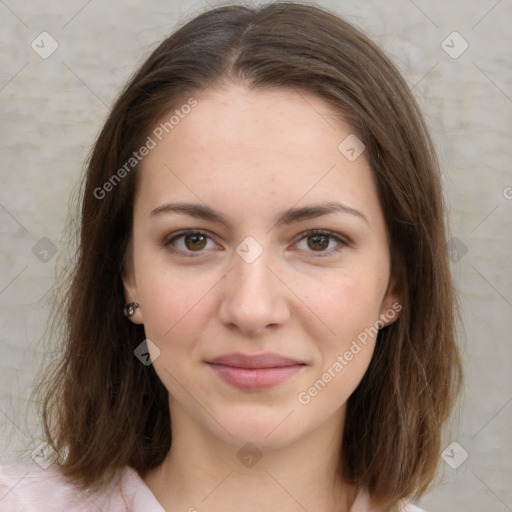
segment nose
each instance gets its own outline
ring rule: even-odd
[[[237,329],[246,335],[254,336],[270,328],[274,329],[290,320],[290,291],[285,285],[269,263],[266,250],[254,261],[249,263],[235,255],[239,260],[223,279],[222,298],[219,313],[220,321],[230,329]]]

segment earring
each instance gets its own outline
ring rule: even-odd
[[[123,314],[128,318],[133,316],[135,312],[135,309],[140,308],[140,306],[138,303],[134,302],[132,303],[126,304],[124,308],[123,309]]]

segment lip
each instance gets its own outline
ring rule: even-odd
[[[290,366],[304,364],[300,361],[282,356],[278,354],[274,353],[248,354],[238,353],[229,353],[216,358],[208,362],[212,364],[221,364],[226,366],[242,368],[269,368]]]
[[[231,353],[216,358],[207,362],[217,375],[227,383],[233,386],[246,391],[258,391],[275,387],[290,378],[306,366],[306,364],[296,360],[273,353],[253,354]]]

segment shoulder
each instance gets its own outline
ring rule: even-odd
[[[405,503],[406,504],[403,504],[401,510],[400,508],[400,512],[428,512],[414,505],[409,503]]]
[[[106,492],[94,495],[86,492],[69,481],[57,465],[53,464],[46,468],[42,467],[35,463],[22,463],[0,467],[0,512],[11,512],[15,510],[19,512],[39,512],[51,510],[55,512],[89,512],[107,504],[112,512],[124,512],[126,509],[120,493],[111,488]]]
[[[113,483],[105,490],[94,494],[76,486],[66,478],[58,465],[53,464],[45,469],[34,462],[7,466],[0,466],[0,512],[46,512],[50,510],[54,512],[88,512],[102,510],[113,512],[165,512],[152,493],[135,470],[127,466],[119,470]]]
[[[403,510],[403,512],[428,512],[424,509],[420,508],[415,505],[414,505],[411,503],[404,505]]]
[[[351,512],[372,512],[373,509],[370,504],[370,499],[368,493],[362,488],[357,495],[354,503],[350,511]],[[398,507],[396,512],[427,512],[425,510],[403,500]]]

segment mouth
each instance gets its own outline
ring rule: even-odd
[[[282,383],[287,380],[307,366],[305,363],[276,354],[269,353],[254,355],[235,353],[237,354],[227,354],[207,362],[218,377],[228,384],[244,391],[258,391],[274,387]]]

